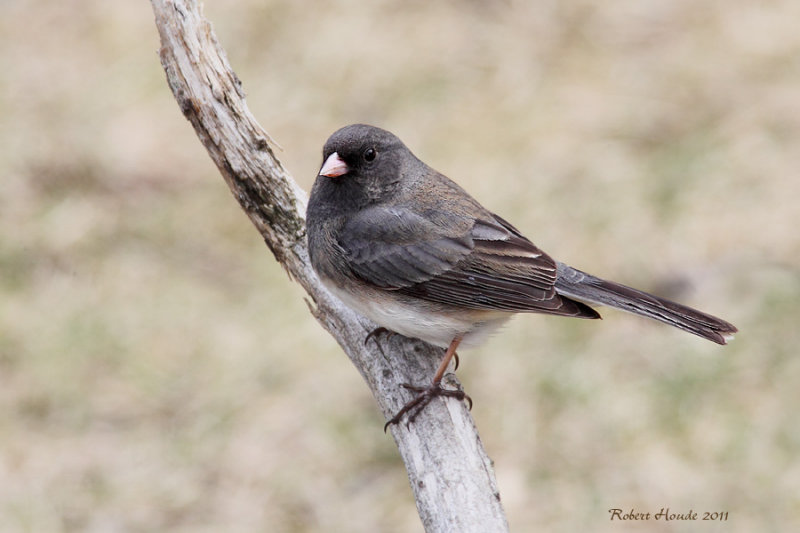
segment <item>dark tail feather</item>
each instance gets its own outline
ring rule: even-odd
[[[605,305],[657,320],[723,345],[737,332],[737,328],[728,322],[688,307],[614,282],[608,281],[592,276],[562,263],[558,263],[558,273],[555,287],[559,294],[585,302]]]

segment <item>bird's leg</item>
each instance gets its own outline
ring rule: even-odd
[[[367,345],[370,339],[374,339],[377,347],[383,353],[382,347],[378,341],[377,336],[385,334],[391,337],[392,336],[397,335],[397,333],[388,329],[384,327],[378,327],[369,332],[365,338],[364,343],[365,347]],[[458,354],[454,352],[453,356],[454,360],[454,372],[459,368],[460,360]]]
[[[403,416],[410,412],[406,425],[410,425],[432,399],[439,396],[451,397],[461,400],[468,400],[470,410],[472,406],[472,399],[461,390],[456,390],[446,389],[441,386],[442,379],[445,374],[450,362],[456,355],[456,349],[464,336],[458,335],[450,344],[446,351],[442,361],[435,374],[432,383],[426,387],[418,387],[406,383],[402,384],[405,388],[418,393],[413,399],[404,405],[402,409],[395,414],[384,426],[384,432],[391,425],[396,424],[401,420]]]

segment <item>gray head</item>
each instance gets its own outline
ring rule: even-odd
[[[396,166],[398,157],[403,153],[410,153],[403,143],[393,134],[385,130],[373,126],[362,124],[354,124],[341,128],[332,134],[323,147],[323,166],[319,174],[331,178],[346,175],[353,177],[366,172],[374,172],[378,169],[383,171],[390,170]]]
[[[402,179],[409,174],[409,170],[422,164],[396,136],[385,130],[365,124],[354,124],[339,129],[328,139],[323,148],[323,162],[312,193],[312,197],[322,193],[343,208],[347,206],[360,207],[389,198],[399,190]]]

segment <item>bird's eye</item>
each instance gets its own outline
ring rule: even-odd
[[[369,162],[373,161],[376,158],[377,154],[376,150],[373,148],[368,148],[363,154],[364,159]]]

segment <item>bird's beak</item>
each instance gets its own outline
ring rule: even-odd
[[[342,176],[351,170],[344,161],[340,157],[337,152],[333,152],[325,161],[319,173],[319,175],[331,178]]]

